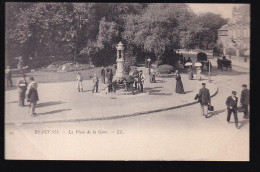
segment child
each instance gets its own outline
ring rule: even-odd
[[[97,93],[98,91],[98,84],[99,80],[97,76],[95,75],[97,74],[94,74],[93,81],[93,86],[92,93],[94,93],[95,88],[96,90]]]
[[[83,91],[82,79],[83,80],[81,73],[78,73],[77,78],[76,76],[77,84],[78,91],[79,93],[81,89],[82,93]]]
[[[32,115],[30,116],[34,116],[36,113],[35,114],[35,109],[37,102],[38,101],[39,101],[38,93],[37,89],[37,85],[38,86],[36,82],[34,82],[34,78],[32,77],[31,76],[30,81],[31,81],[29,89],[27,96],[27,101],[30,102],[29,109],[29,113]]]

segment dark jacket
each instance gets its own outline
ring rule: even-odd
[[[226,101],[227,109],[229,110],[231,105],[232,109],[237,110],[237,107],[238,99],[239,98],[235,97],[235,101],[232,97],[233,96],[229,96]]]
[[[18,80],[17,84],[17,88],[19,93],[25,93],[27,88],[27,83],[25,79],[23,78],[22,78]]]
[[[107,74],[107,81],[108,79],[107,83],[109,84],[112,84],[113,77],[113,73],[109,71]]]
[[[198,94],[200,101],[200,103],[207,105],[209,102],[210,104],[211,99],[210,98],[210,93],[208,89],[206,88],[201,88],[199,91],[199,96]]]
[[[101,76],[105,76],[105,69],[102,69],[101,72]]]
[[[27,97],[28,95],[28,101],[32,103],[39,101],[37,89],[33,87],[30,87],[29,91]]]
[[[249,105],[249,90],[247,89],[243,89],[245,90],[242,90],[241,94],[240,103],[243,105]]]

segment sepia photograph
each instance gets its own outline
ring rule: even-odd
[[[162,161],[250,161],[250,8],[250,4],[228,3],[129,3],[59,2],[5,2],[5,81],[4,124],[5,160],[78,160]]]

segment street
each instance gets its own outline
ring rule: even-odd
[[[210,118],[205,118],[200,115],[200,105],[198,104],[172,110],[165,111],[137,116],[108,120],[74,122],[60,123],[36,124],[20,125],[21,126],[9,125],[5,126],[6,153],[6,159],[16,157],[17,160],[20,157],[24,159],[41,159],[50,160],[54,159],[67,160],[157,160],[218,161],[249,161],[249,119],[242,119],[243,113],[238,113],[239,125],[240,129],[235,129],[234,119],[232,114],[230,125],[226,121],[226,107],[225,102],[232,90],[237,91],[237,96],[240,101],[240,93],[242,89],[242,84],[247,84],[249,88],[249,69],[233,66],[233,71],[216,71],[216,62],[213,60],[213,70],[211,78],[218,86],[218,94],[212,98],[212,104],[215,108],[214,112],[210,112]],[[209,81],[205,80],[206,84]]]

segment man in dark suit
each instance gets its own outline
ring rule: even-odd
[[[105,79],[106,75],[105,72],[106,74],[104,67],[102,65],[101,75],[101,79],[102,83],[106,84],[105,83]]]
[[[236,128],[239,129],[238,126],[237,108],[238,98],[236,96],[236,91],[232,91],[232,95],[227,98],[226,103],[228,112],[227,117],[227,122],[230,123],[231,112],[232,113],[233,111],[235,123]]]
[[[247,89],[247,85],[245,84],[242,85],[243,89],[241,93],[240,102],[240,103],[245,110],[244,113],[244,117],[242,118],[248,118],[248,113],[249,97],[249,90]]]
[[[211,102],[209,89],[206,88],[206,84],[204,83],[202,83],[202,87],[199,91],[198,98],[199,96],[199,100],[201,107],[201,115],[205,116],[205,118],[208,118],[208,104]]]

